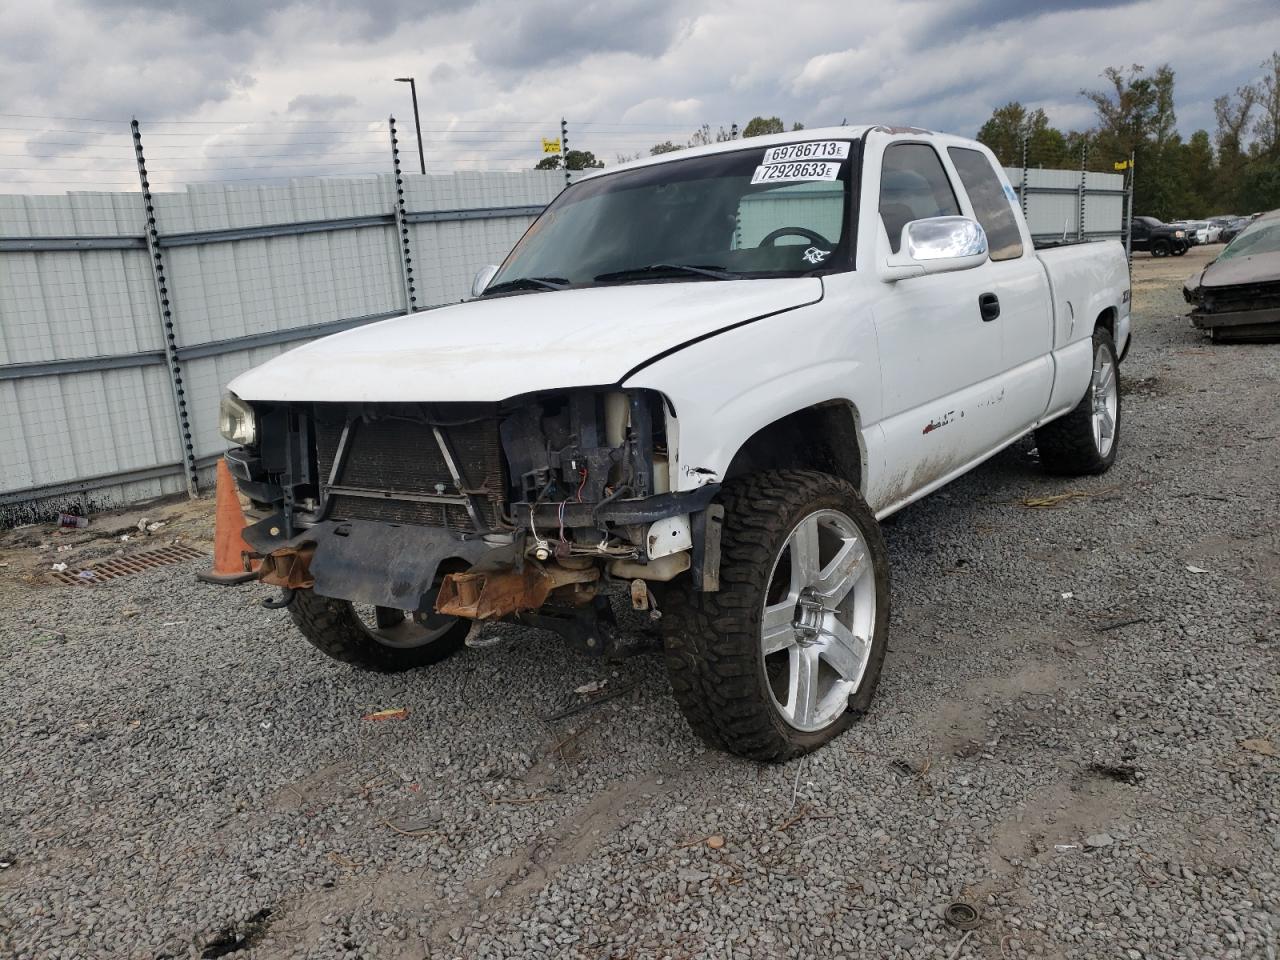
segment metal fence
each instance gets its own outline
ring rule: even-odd
[[[64,196],[0,196],[0,523],[39,518],[63,508],[86,510],[199,488],[225,447],[216,423],[219,394],[229,379],[306,339],[463,298],[478,264],[500,261],[538,212],[564,187],[563,173],[535,171],[428,175],[395,173],[360,177],[300,179],[274,184],[199,184],[175,193],[150,193],[143,153],[139,193],[75,193]]]
[[[1033,237],[1037,240],[1064,240],[1126,239],[1126,214],[1127,194],[1126,179],[1122,174],[1030,168],[1004,168],[1020,199]]]
[[[86,511],[201,488],[225,446],[216,426],[219,395],[229,379],[301,342],[346,328],[463,299],[478,266],[500,261],[534,217],[565,185],[564,171],[404,173],[388,143],[388,175],[301,178],[267,183],[195,183],[175,192],[152,192],[141,131],[132,131],[140,190],[130,193],[0,196],[0,525],[43,518],[60,509]],[[1021,194],[1034,233],[1040,238],[1120,236],[1123,230],[1123,178],[1117,175],[1013,168],[1008,175]]]

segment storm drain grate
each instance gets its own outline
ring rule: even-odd
[[[53,571],[52,576],[58,583],[77,586],[94,585],[105,581],[133,575],[161,566],[174,564],[205,557],[205,553],[185,545],[171,545],[138,553],[133,555],[112,557],[96,565],[79,570]]]

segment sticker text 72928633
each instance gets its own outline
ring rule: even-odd
[[[803,161],[799,162],[783,162],[758,165],[751,179],[752,184],[779,182],[812,181],[819,180],[833,181],[837,179],[841,162],[817,161]]]

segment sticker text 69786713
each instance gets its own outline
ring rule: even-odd
[[[846,141],[808,141],[770,148],[764,152],[762,163],[766,165],[789,161],[814,160],[843,160],[849,156],[850,143]]]
[[[837,179],[840,167],[840,162],[811,161],[807,162],[783,162],[757,166],[751,180],[752,184],[779,182],[809,181],[822,180],[833,181]]]

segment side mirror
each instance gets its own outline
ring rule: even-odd
[[[988,261],[988,243],[984,228],[974,220],[959,216],[943,216],[912,221],[903,226],[899,253],[888,256],[881,271],[882,280],[891,282],[912,277],[963,270],[979,266]]]
[[[473,297],[480,297],[500,268],[498,265],[486,265],[479,270],[475,276],[471,288],[471,293]]]

